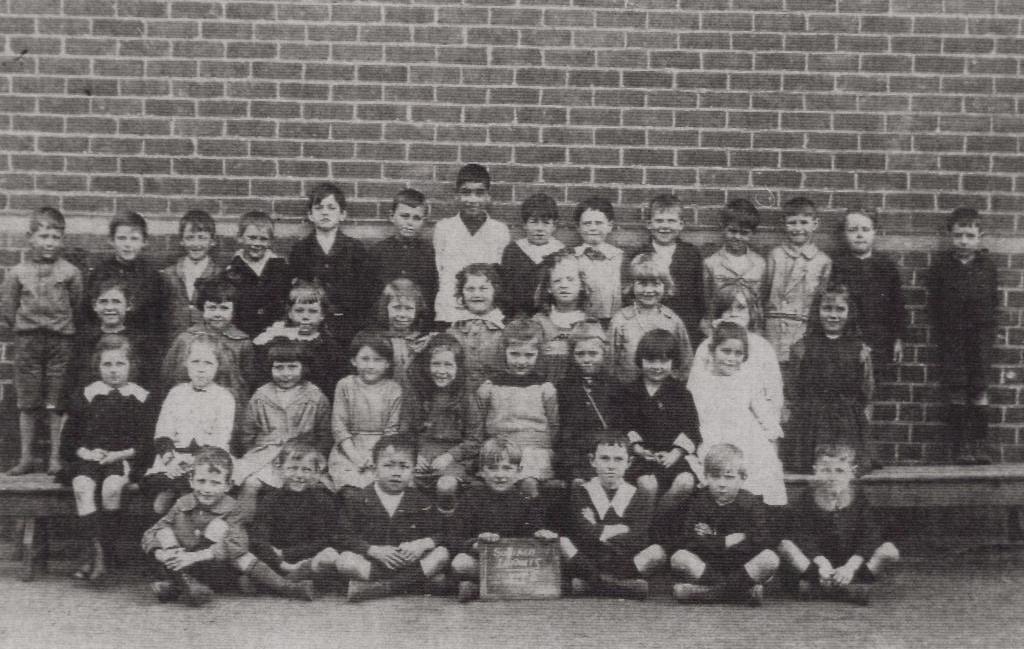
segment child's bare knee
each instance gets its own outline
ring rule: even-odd
[[[689,494],[694,490],[695,484],[693,476],[688,473],[681,473],[675,477],[671,486],[670,490],[678,494]]]
[[[82,494],[91,494],[95,492],[96,483],[92,478],[80,475],[73,478],[71,484],[73,492],[77,498]]]
[[[578,553],[578,550],[569,538],[564,536],[559,538],[559,547],[563,558],[570,559]]]
[[[127,481],[123,476],[108,476],[104,481],[101,488],[101,496],[103,505],[105,509],[120,509],[122,493]]]
[[[659,487],[658,479],[652,475],[642,475],[637,480],[637,486],[640,490],[650,494],[657,494]]]
[[[750,561],[748,565],[757,570],[761,578],[767,578],[774,574],[778,569],[780,565],[780,558],[775,552],[769,549],[763,550]]]
[[[263,484],[261,480],[254,476],[250,476],[243,481],[243,490],[250,493],[254,494],[261,490]]]
[[[332,572],[336,569],[335,567],[339,557],[339,553],[333,548],[328,547],[321,551],[313,557],[310,567],[314,573],[322,574]]]
[[[644,549],[634,557],[634,564],[640,574],[646,575],[660,568],[666,561],[666,552],[660,545],[654,544]]]
[[[458,480],[453,476],[446,475],[439,477],[436,488],[438,495],[447,496],[454,496],[458,489]]]
[[[478,563],[474,557],[464,553],[459,553],[452,559],[451,564],[452,571],[459,576],[463,576],[472,577],[478,575]]]
[[[670,566],[673,571],[680,572],[690,576],[697,576],[703,572],[703,562],[698,556],[687,550],[679,550],[673,554],[670,560]]]
[[[784,559],[791,560],[803,554],[797,545],[792,540],[784,539],[779,542],[777,549],[777,553]]]
[[[886,562],[898,562],[900,559],[900,553],[897,547],[892,542],[885,542],[877,548],[874,554],[880,560]]]

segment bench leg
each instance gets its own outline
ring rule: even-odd
[[[21,557],[22,569],[21,580],[27,582],[34,580],[38,570],[46,570],[49,556],[49,537],[47,520],[43,518],[25,518],[23,522],[21,549]]]
[[[1007,537],[1010,542],[1019,542],[1024,540],[1024,531],[1021,526],[1021,507],[1007,507]]]

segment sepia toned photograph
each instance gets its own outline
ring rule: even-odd
[[[573,648],[578,647],[1013,648],[1024,642],[1024,2],[1017,0],[0,0],[0,648]]]

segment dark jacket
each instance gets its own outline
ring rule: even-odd
[[[471,489],[461,497],[456,510],[456,521],[450,541],[453,551],[475,553],[473,547],[478,535],[485,532],[498,534],[501,538],[528,538],[543,527],[543,512],[537,498],[527,498],[516,488],[504,493],[495,492],[484,486],[478,486]]]
[[[312,557],[329,545],[337,522],[337,509],[334,496],[324,488],[312,488],[299,492],[282,489],[270,489],[261,496],[250,531],[250,541],[253,546],[264,544],[282,551],[274,568],[282,561],[292,563]]]
[[[233,323],[251,338],[261,333],[274,322],[283,318],[287,307],[287,298],[293,276],[291,269],[284,258],[276,255],[268,259],[261,275],[257,275],[237,254],[230,260],[222,275],[238,290],[238,300],[235,304]]]
[[[317,280],[326,292],[331,311],[327,319],[334,334],[346,341],[366,324],[370,309],[376,298],[377,281],[373,262],[363,243],[339,231],[330,250],[326,255],[318,242],[314,233],[295,243],[291,251],[290,258],[294,277],[309,281]]]
[[[346,497],[339,520],[338,530],[330,546],[340,550],[346,550],[365,555],[371,545],[389,545],[396,546],[402,543],[429,537],[442,546],[444,541],[440,515],[426,496],[411,488],[406,490],[394,516],[390,517],[376,493],[375,486],[371,485]]]
[[[704,336],[700,329],[700,322],[705,313],[703,282],[703,259],[698,247],[681,240],[677,240],[675,250],[670,264],[669,271],[675,285],[675,295],[666,295],[661,303],[676,313],[685,324],[690,338],[695,346]],[[653,246],[649,243],[637,253],[654,253]]]
[[[866,259],[861,259],[844,250],[833,257],[831,282],[844,284],[849,288],[857,310],[857,318],[862,337],[875,353],[880,353],[885,357],[891,357],[893,344],[897,339],[906,340],[906,312],[900,275],[896,265],[889,256],[876,252]]]

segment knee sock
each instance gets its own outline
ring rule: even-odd
[[[595,565],[580,553],[578,553],[568,561],[566,566],[570,575],[591,583],[596,582],[599,578],[599,571]]]
[[[723,582],[723,577],[718,570],[709,565],[705,565],[705,569],[701,576],[697,579],[696,583],[700,585],[711,586],[719,584]]]
[[[100,512],[94,512],[89,514],[79,517],[79,527],[82,537],[86,539],[91,543],[94,540],[101,539]]]
[[[726,576],[721,585],[722,590],[728,594],[743,594],[758,583],[752,579],[745,569],[741,567]]]

